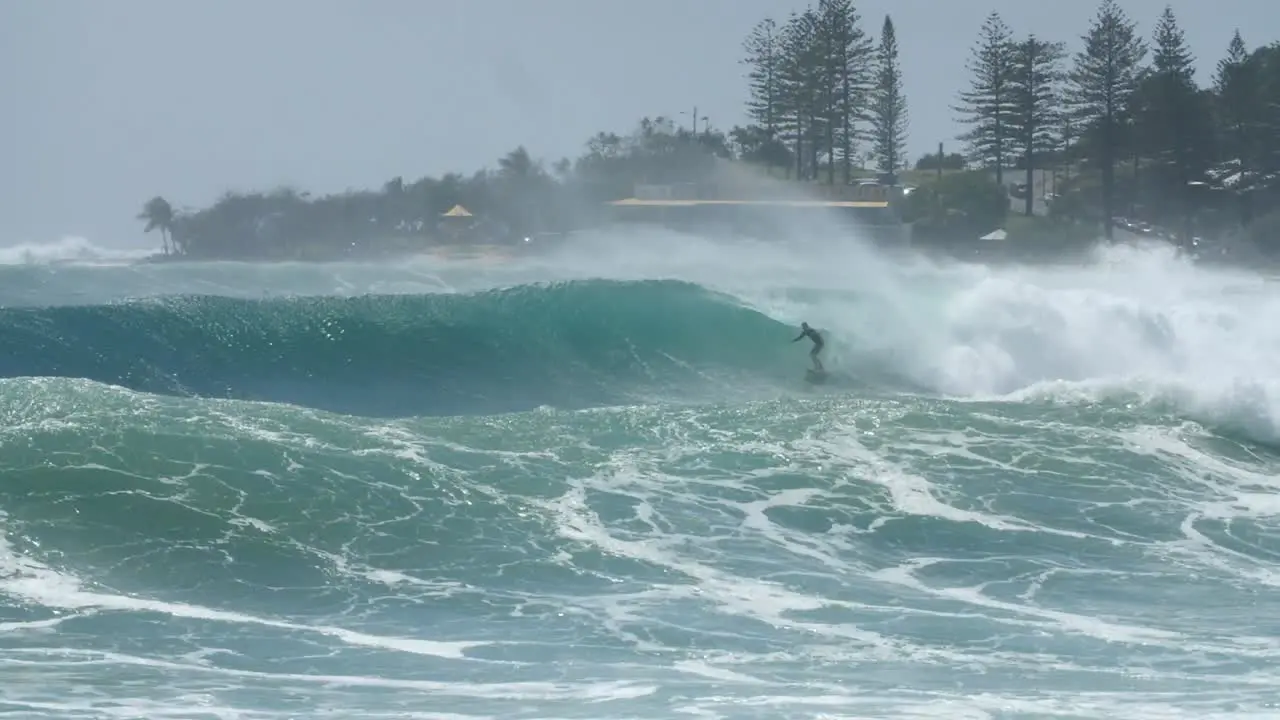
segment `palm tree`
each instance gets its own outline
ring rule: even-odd
[[[147,222],[143,232],[149,232],[154,229],[159,229],[161,233],[163,250],[166,255],[170,254],[170,247],[169,236],[172,228],[174,217],[174,212],[170,204],[160,196],[156,196],[147,202],[137,218]]]
[[[500,172],[506,178],[514,180],[525,180],[540,172],[539,165],[530,155],[524,146],[520,146],[498,160]]]
[[[550,188],[552,183],[541,162],[534,159],[524,146],[519,146],[498,160],[499,172],[499,183],[496,189],[504,209],[496,214],[502,216],[507,225],[526,235],[540,230],[543,224],[542,217],[550,200]]]

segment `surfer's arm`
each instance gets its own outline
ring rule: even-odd
[[[797,338],[793,339],[793,343],[799,341],[805,337],[804,333],[801,333]]]

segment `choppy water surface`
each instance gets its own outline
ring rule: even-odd
[[[794,249],[653,236],[515,262],[422,260],[390,266],[52,264],[30,256],[0,272],[0,713],[31,718],[1176,718],[1280,718],[1280,364],[1280,289],[1252,274],[1193,267],[1158,249],[1112,248],[1080,267],[998,269],[887,260],[853,242]],[[827,333],[829,385],[803,383],[807,347],[789,342],[804,319]]]

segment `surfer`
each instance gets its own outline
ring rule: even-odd
[[[824,349],[824,342],[819,332],[809,326],[806,322],[802,322],[800,335],[791,342],[797,342],[807,337],[813,341],[813,347],[810,352],[810,356],[817,372],[821,373],[825,371],[818,357],[819,353]]]

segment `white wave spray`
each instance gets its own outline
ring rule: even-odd
[[[1054,265],[987,265],[927,260],[919,256],[889,258],[859,241],[761,243],[724,242],[673,233],[650,233],[593,241],[593,250],[558,259],[557,274],[619,278],[676,277],[731,293],[777,319],[798,324],[802,319],[826,330],[832,339],[831,359],[853,372],[868,365],[888,365],[916,386],[957,398],[1022,400],[1132,398],[1149,403],[1163,403],[1206,422],[1227,424],[1265,442],[1280,441],[1280,328],[1272,319],[1280,315],[1280,284],[1251,271],[1197,265],[1162,244],[1099,246],[1086,262]]]
[[[81,236],[66,236],[52,242],[36,243],[21,243],[0,248],[0,266],[9,265],[39,265],[69,263],[86,264],[117,264],[131,262],[151,254],[155,250],[131,248],[112,248],[99,246]]]

